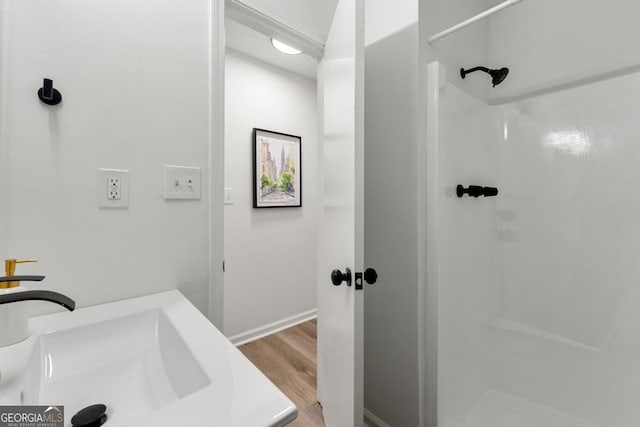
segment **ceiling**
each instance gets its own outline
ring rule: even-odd
[[[319,44],[324,45],[328,34],[338,0],[227,0],[228,3],[242,4],[253,10],[256,10],[273,20],[279,22]],[[240,24],[237,20],[225,19],[227,47],[251,57],[310,79],[316,79],[317,69],[317,60],[304,54],[298,55],[285,55],[276,50],[270,43],[270,37],[252,28],[249,20]],[[483,10],[494,6],[505,0],[453,0],[461,4],[471,3]],[[465,16],[460,19],[469,18]]]
[[[305,54],[293,55],[286,55],[276,50],[272,45],[269,37],[235,21],[229,19],[225,19],[226,33],[226,44],[227,48],[232,49],[243,54],[307,78],[314,80],[317,78],[317,60]]]
[[[274,33],[272,22],[276,22],[284,28],[287,36],[293,35],[296,39],[306,41],[319,48],[320,55],[316,54],[316,58],[320,56],[328,34],[338,0],[227,0],[227,10],[229,14],[225,20],[226,32],[226,44],[228,48],[310,79],[316,79],[317,71],[317,60],[313,57],[305,54],[295,55],[286,55],[276,50],[271,43],[271,37]],[[286,38],[281,40],[288,42]]]
[[[324,44],[326,40],[332,20],[334,15],[338,0],[240,0],[241,2],[270,16],[276,20],[285,24],[313,39]]]

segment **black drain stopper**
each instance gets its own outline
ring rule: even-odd
[[[71,422],[73,427],[97,427],[101,426],[105,423],[107,419],[106,410],[106,405],[102,404],[96,404],[87,407],[79,411],[72,417]]]

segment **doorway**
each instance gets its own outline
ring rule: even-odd
[[[316,317],[316,288],[315,275],[317,255],[317,181],[318,124],[316,70],[318,61],[305,55],[287,56],[275,50],[269,37],[228,18],[226,22],[227,44],[225,59],[225,259],[224,332],[235,345],[244,343]],[[290,173],[300,176],[300,188],[295,189],[301,197],[299,207],[254,208],[254,195],[261,192],[261,182],[254,182],[254,175],[261,167],[259,158],[264,155],[270,169],[267,173],[275,186],[279,186],[284,171],[290,167],[284,145],[269,145],[263,154],[254,144],[254,128],[300,137],[299,161]]]
[[[295,403],[299,410],[298,425],[323,425],[322,412],[316,398],[316,295],[318,188],[318,143],[317,60],[307,55],[287,55],[276,51],[269,37],[232,19],[226,19],[225,84],[225,204],[224,209],[225,255],[224,334]],[[254,199],[259,183],[254,184],[255,153],[254,128],[300,137],[300,166],[296,172],[301,174],[301,207],[254,208]],[[285,153],[268,152],[277,176],[285,169]]]

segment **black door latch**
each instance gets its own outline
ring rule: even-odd
[[[360,272],[355,273],[355,290],[363,290],[363,280],[370,284],[376,283],[378,276],[377,271],[371,268],[367,268],[364,273]],[[342,282],[346,282],[347,286],[352,286],[352,274],[350,268],[345,268],[345,273],[338,269],[334,269],[331,273],[331,278],[332,284],[336,286],[341,286]]]

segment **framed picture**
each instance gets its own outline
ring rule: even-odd
[[[253,133],[253,178],[254,208],[293,207],[302,207],[301,158],[301,137],[277,132],[254,128]]]

